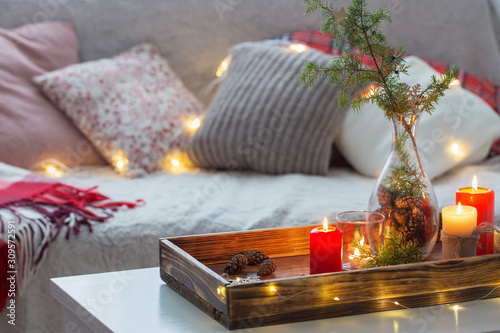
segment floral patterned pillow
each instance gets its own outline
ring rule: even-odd
[[[69,117],[98,150],[117,170],[126,175],[134,177],[160,170],[167,155],[178,149],[183,149],[189,138],[185,125],[187,119],[202,114],[205,109],[192,93],[186,88],[154,46],[150,44],[141,44],[112,58],[78,64],[35,77],[34,81],[45,95]]]

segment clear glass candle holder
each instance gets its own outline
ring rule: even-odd
[[[342,256],[343,270],[350,270],[357,269],[361,263],[359,259],[360,251],[354,245],[356,241],[363,249],[370,251],[374,254],[378,254],[381,245],[383,244],[385,231],[385,217],[382,213],[367,211],[348,211],[337,214],[336,218],[336,227],[343,232],[343,252]]]

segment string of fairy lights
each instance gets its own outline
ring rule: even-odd
[[[331,301],[338,302],[346,301],[354,299],[360,299],[371,300],[383,303],[384,302],[391,303],[403,309],[411,309],[411,308],[402,304],[397,301],[387,299],[383,299],[375,297],[358,295],[346,297],[341,298],[337,296],[330,296],[319,290],[315,289],[306,289],[288,296],[282,295],[278,290],[276,286],[272,285],[272,283],[269,283],[264,286],[267,290],[277,296],[284,301],[288,301],[300,295],[308,293],[315,293],[319,294],[326,299]],[[499,285],[492,288],[489,292],[482,296],[478,298],[460,303],[463,305],[479,301],[487,298],[495,292],[495,290],[499,289],[500,285]],[[258,279],[246,278],[242,278],[238,277],[236,280],[232,280],[230,284],[239,284],[251,282]],[[226,298],[226,291],[224,287],[217,288],[217,292],[221,297]],[[462,308],[457,304],[453,305],[447,304],[456,312]]]
[[[171,173],[182,173],[193,168],[186,154],[181,151],[174,151],[166,156],[163,165],[164,170]],[[66,174],[70,168],[60,161],[53,159],[47,159],[33,166],[32,170],[44,173],[47,177],[58,178]],[[112,157],[112,165],[117,173],[122,175],[126,173],[128,163],[128,159],[123,150],[117,150]],[[186,126],[185,128],[188,133],[192,135],[199,129],[202,123],[202,117],[189,117],[185,121]],[[462,159],[465,155],[463,146],[458,142],[452,142],[448,150],[450,156],[456,159]],[[228,55],[220,64],[215,72],[217,84],[228,69],[231,62],[231,55]],[[300,53],[305,52],[309,47],[302,43],[290,43],[287,47],[291,52]],[[362,94],[374,94],[377,88],[374,86],[369,86]],[[450,83],[450,86],[460,87],[460,82],[456,79]],[[277,41],[277,43],[283,46],[284,41]]]

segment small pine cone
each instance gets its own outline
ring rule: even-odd
[[[407,221],[407,211],[403,209],[399,209],[395,211],[392,214],[394,220],[398,225],[402,227],[406,225]]]
[[[424,223],[425,217],[423,207],[422,209],[418,207],[413,207],[411,211],[411,215],[413,220],[423,223]]]
[[[392,223],[392,208],[386,207],[381,207],[376,210],[376,212],[378,212],[384,215],[385,219],[385,226],[387,227],[391,227]]]
[[[258,270],[257,275],[259,276],[263,276],[272,274],[276,269],[276,266],[275,262],[271,259],[265,259],[267,260],[263,261]]]
[[[241,253],[242,254],[246,256],[248,260],[248,265],[256,265],[261,263],[265,260],[270,258],[260,250],[252,249],[253,250],[248,250]]]
[[[236,254],[236,255],[232,257],[226,265],[225,269],[223,270],[228,274],[235,274],[242,270],[246,267],[248,261],[246,256],[242,254]]]
[[[384,207],[392,207],[393,203],[393,196],[391,192],[389,190],[382,186],[381,185],[378,189],[377,194],[378,201],[381,206]]]
[[[396,198],[395,203],[396,207],[400,209],[412,210],[414,206],[415,207],[422,208],[422,201],[417,198],[417,197],[406,194],[401,194]]]
[[[417,243],[418,244],[422,244],[422,233],[424,224],[424,220],[416,220],[412,218],[410,218],[407,222],[407,223],[402,230],[400,230],[403,236],[405,241],[413,241]]]

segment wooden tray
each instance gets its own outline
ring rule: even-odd
[[[228,329],[236,329],[294,322],[390,310],[459,302],[500,296],[500,275],[500,254],[496,254],[452,260],[441,260],[441,245],[437,243],[428,261],[420,263],[315,275],[309,275],[309,234],[312,226],[274,229],[169,238],[160,238],[160,276],[169,286]],[[248,266],[241,274],[228,277],[221,277],[226,262],[236,253],[253,248],[260,249],[271,257],[278,264],[275,274],[260,278],[256,274],[257,266]],[[238,277],[241,281],[232,281]]]

